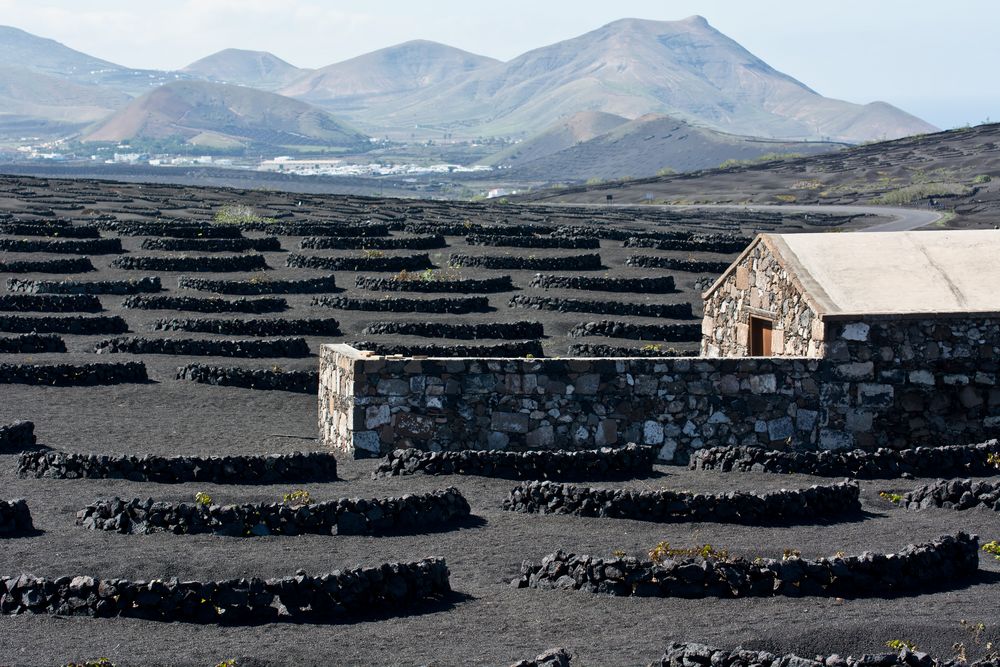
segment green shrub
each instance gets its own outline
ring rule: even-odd
[[[284,504],[293,506],[308,505],[312,503],[312,501],[309,491],[298,489],[284,495],[283,500]]]
[[[197,492],[194,497],[194,500],[196,504],[206,507],[213,505],[213,500],[211,496],[204,492]]]
[[[252,207],[242,204],[230,204],[222,207],[215,214],[214,219],[215,223],[226,224],[261,223],[273,223],[276,219],[258,215]]]

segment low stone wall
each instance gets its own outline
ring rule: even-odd
[[[35,294],[89,294],[94,295],[103,294],[128,295],[146,292],[158,292],[162,289],[159,277],[142,277],[144,278],[116,281],[92,281],[88,282],[71,280],[57,281],[23,280],[12,278],[7,280],[7,289],[12,292],[17,292]]]
[[[453,324],[434,322],[376,321],[366,326],[362,333],[366,335],[401,335],[438,338],[461,339],[521,339],[540,338],[544,335],[543,324],[536,322],[523,321],[469,324]]]
[[[128,332],[128,325],[124,319],[119,316],[81,316],[77,315],[59,316],[37,316],[29,317],[18,315],[0,315],[0,331],[14,333],[60,333],[80,335],[116,334]]]
[[[389,226],[383,223],[369,222],[338,222],[334,223],[244,223],[239,226],[245,231],[264,231],[271,234],[286,236],[295,236],[310,237],[315,236],[338,237],[386,237],[390,232]]]
[[[300,248],[304,250],[347,249],[362,249],[385,250],[407,249],[420,250],[435,249],[448,247],[444,237],[438,234],[408,237],[334,237],[326,236],[308,237],[301,240]]]
[[[464,450],[445,452],[427,452],[413,448],[393,451],[382,460],[373,474],[374,479],[414,474],[444,475],[459,474],[516,479],[545,480],[585,480],[624,479],[646,476],[651,473],[656,456],[656,449],[631,444],[624,447],[577,451],[539,451],[511,452],[487,450]]]
[[[465,236],[473,232],[488,235],[528,236],[547,233],[552,229],[546,226],[531,224],[482,224],[460,223],[430,222],[406,222],[403,226],[403,230],[409,233],[438,233],[448,236]]]
[[[477,267],[490,269],[513,270],[568,270],[573,271],[600,270],[604,268],[600,254],[594,253],[564,256],[554,256],[534,257],[521,254],[503,255],[471,255],[452,253],[449,257],[449,265],[457,267]]]
[[[270,269],[262,255],[251,254],[219,257],[209,256],[152,256],[126,255],[116,258],[111,264],[112,268],[127,270],[172,271],[217,272],[241,272]]]
[[[822,520],[860,512],[859,488],[856,483],[842,483],[822,486],[816,485],[801,490],[784,490],[764,493],[748,492],[730,492],[721,495],[644,489],[604,489],[581,487],[545,481],[533,481],[515,487],[502,505],[505,510],[525,513],[570,514],[587,517],[606,517],[660,522],[675,521],[712,521],[758,525]]]
[[[673,276],[663,276],[644,278],[619,278],[597,277],[565,276],[538,274],[531,281],[530,286],[535,288],[552,289],[574,289],[592,291],[623,292],[661,294],[676,292]]]
[[[541,342],[537,340],[529,341],[511,341],[492,344],[474,345],[448,344],[435,344],[387,343],[376,341],[355,341],[350,344],[355,348],[379,355],[423,356],[438,357],[467,357],[490,358],[531,357],[540,358],[545,356]]]
[[[0,311],[31,312],[101,312],[103,308],[99,298],[95,295],[6,294],[0,294]]]
[[[26,500],[22,499],[15,499],[10,501],[0,500],[0,537],[6,537],[26,533],[34,530],[32,519]]]
[[[143,383],[148,381],[145,364],[139,362],[120,363],[62,364],[53,365],[31,364],[0,364],[0,384],[20,384],[58,386],[86,386],[109,385],[128,383]]]
[[[286,260],[286,267],[317,269],[332,271],[417,271],[434,267],[427,254],[418,254],[406,256],[331,257],[289,254]]]
[[[140,221],[117,221],[107,226],[108,231],[113,231],[122,236],[148,236],[193,239],[229,238],[242,238],[242,230],[237,226],[206,223],[181,223],[177,222],[163,223]]]
[[[239,367],[224,367],[199,364],[189,364],[177,369],[175,379],[186,380],[204,384],[238,387],[261,390],[276,390],[310,394],[315,394],[318,389],[318,371],[290,371],[267,369],[255,369]]]
[[[554,297],[516,295],[508,301],[508,306],[539,310],[550,310],[560,312],[576,312],[676,319],[691,319],[693,316],[691,303],[668,304],[624,302],[616,300],[601,301]]]
[[[0,424],[0,451],[19,451],[24,448],[34,446],[37,440],[34,431],[34,423],[26,420],[22,420],[6,424]]]
[[[713,447],[696,452],[690,462],[691,469],[706,470],[763,472],[805,474],[833,477],[847,477],[867,479],[892,479],[907,475],[915,476],[972,475],[992,475],[997,473],[997,466],[989,461],[990,457],[1000,455],[1000,441],[993,440],[978,444],[934,447],[920,447],[898,450],[880,448],[872,452],[861,450],[837,451],[778,451],[757,447]]]
[[[627,248],[649,248],[663,250],[722,253],[731,254],[742,252],[753,239],[747,238],[707,237],[703,238],[695,237],[688,239],[658,239],[646,237],[633,237],[625,239],[623,246]]]
[[[703,261],[650,255],[632,255],[626,259],[625,265],[640,268],[654,268],[696,273],[721,274],[729,267],[730,263],[726,262]]]
[[[767,558],[743,559],[666,558],[661,562],[626,557],[600,558],[559,551],[543,558],[540,564],[524,563],[516,585],[520,588],[571,589],[622,596],[708,598],[726,598],[788,596],[833,596],[849,598],[890,595],[907,591],[936,590],[968,579],[978,573],[978,536],[960,532],[925,544],[908,546],[896,554],[864,553],[858,556],[837,556],[812,560],[793,557],[779,560]]]
[[[344,310],[357,310],[373,312],[408,312],[462,314],[487,311],[490,307],[486,296],[426,299],[418,299],[398,297],[387,297],[375,299],[348,297],[314,297],[311,305]]]
[[[153,324],[153,331],[183,331],[232,335],[277,336],[326,335],[337,336],[341,335],[338,320],[331,318],[286,319],[277,318],[220,319],[197,318],[193,319],[158,319]]]
[[[418,274],[407,280],[401,280],[394,278],[387,278],[360,276],[356,277],[356,287],[374,291],[401,292],[456,293],[479,294],[512,291],[514,287],[510,276],[498,276],[485,279],[461,279],[423,280]]]
[[[336,535],[376,535],[392,533],[421,532],[445,526],[470,517],[470,505],[457,489],[450,487],[439,491],[395,497],[366,499],[346,498],[309,504],[259,503],[236,505],[206,505],[195,503],[174,503],[135,499],[128,501],[117,498],[99,501],[77,512],[77,524],[89,529],[135,534],[147,534],[160,531],[182,534],[210,533],[236,537],[313,534]]]
[[[302,294],[335,292],[340,290],[336,287],[335,275],[318,278],[295,280],[274,280],[270,279],[262,280],[216,280],[187,277],[178,277],[178,288],[185,289],[235,295],[288,294]]]
[[[317,452],[270,455],[251,455],[208,457],[178,456],[174,457],[83,454],[53,451],[21,453],[17,466],[17,472],[20,477],[63,479],[94,478],[112,478],[162,483],[207,482],[222,484],[260,484],[326,482],[337,480],[337,462],[333,454]]]
[[[72,258],[41,260],[22,260],[0,261],[0,272],[9,273],[54,273],[59,274],[82,273],[96,270],[90,259],[85,257]]]
[[[0,239],[0,251],[25,253],[32,252],[39,252],[57,254],[92,255],[113,254],[119,254],[123,252],[120,239],[102,238],[98,239],[58,240],[23,239]]]
[[[397,613],[405,607],[446,596],[450,593],[449,572],[444,559],[436,558],[408,563],[390,563],[370,568],[355,568],[312,577],[301,571],[294,576],[275,579],[244,578],[221,581],[179,581],[175,579],[144,581],[132,581],[121,579],[98,579],[88,576],[63,577],[55,580],[26,575],[0,577],[0,613],[10,614],[33,613],[65,616],[130,617],[153,620],[235,624],[275,622],[284,614],[297,621],[347,621],[356,616],[379,612]]]
[[[144,239],[141,244],[142,250],[175,251],[219,252],[244,252],[249,251],[266,252],[281,251],[280,239],[275,237],[253,238],[182,238],[184,239],[159,237]]]
[[[0,353],[65,353],[67,349],[64,340],[56,335],[46,334],[21,334],[16,336],[6,337],[0,336]]]
[[[279,357],[296,358],[309,357],[311,353],[308,345],[302,337],[267,340],[215,340],[168,338],[121,337],[101,341],[95,345],[94,350],[97,354],[108,353],[150,354],[197,356],[218,356],[240,358],[275,358]]]
[[[595,357],[599,358],[616,357],[630,358],[635,357],[660,358],[669,358],[685,356],[690,353],[684,353],[674,348],[660,345],[649,345],[638,347],[617,346],[595,343],[573,343],[568,347],[567,356],[572,357]]]
[[[904,649],[897,653],[867,654],[856,657],[834,654],[826,656],[801,657],[795,654],[776,655],[768,652],[742,649],[726,650],[695,643],[671,643],[659,660],[650,663],[648,667],[686,667],[715,665],[729,667],[997,667],[997,659],[984,659],[969,663],[950,659],[944,660]]]
[[[288,302],[282,298],[238,299],[204,298],[172,296],[156,296],[136,295],[123,300],[122,307],[130,309],[157,310],[173,310],[210,313],[227,313],[231,312],[259,314],[264,313],[281,312],[288,309]]]
[[[601,246],[599,239],[591,236],[556,236],[545,237],[514,235],[468,235],[465,240],[467,245],[476,246],[503,247],[536,248],[581,249],[597,249]]]
[[[924,485],[904,494],[899,504],[908,509],[922,509],[934,507],[958,510],[965,510],[980,506],[1000,512],[1000,483],[982,480],[960,479],[940,480],[932,484]],[[993,473],[996,473],[1000,465],[996,465]]]
[[[594,322],[585,322],[574,326],[567,334],[570,337],[596,336],[642,340],[674,342],[693,342],[701,340],[701,327],[697,324],[679,324],[645,325],[605,320]]]
[[[1,223],[0,228],[0,234],[15,236],[28,236],[51,237],[87,239],[100,237],[99,231],[96,227],[83,225],[51,224],[9,223]]]

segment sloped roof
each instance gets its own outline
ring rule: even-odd
[[[817,314],[825,319],[864,315],[954,314],[968,313],[1000,315],[1000,230],[960,230],[956,231],[762,234],[751,244],[764,243],[798,283]],[[721,277],[705,296],[723,282]]]

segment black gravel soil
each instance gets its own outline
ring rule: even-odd
[[[75,512],[94,500],[116,496],[188,501],[200,490],[222,503],[280,499],[292,486],[164,485],[113,480],[18,479],[14,473],[16,455],[0,455],[0,498],[26,497],[39,533],[0,541],[0,574],[75,575],[102,577],[206,579],[286,576],[301,568],[317,574],[352,566],[443,555],[452,570],[453,599],[389,618],[371,617],[340,625],[283,623],[242,627],[32,615],[0,616],[0,665],[57,665],[105,656],[119,665],[212,665],[231,657],[246,665],[506,665],[559,645],[571,649],[578,665],[638,665],[657,659],[670,641],[697,641],[778,651],[859,653],[883,650],[888,639],[906,639],[938,655],[949,655],[952,642],[964,640],[961,618],[997,628],[1000,563],[984,557],[980,578],[957,588],[892,599],[773,598],[730,601],[601,597],[581,592],[518,590],[509,587],[523,559],[537,560],[558,548],[604,556],[618,549],[640,556],[663,539],[676,546],[712,545],[746,555],[780,556],[785,549],[799,549],[805,557],[869,550],[892,551],[962,529],[980,534],[984,541],[1000,537],[1000,515],[992,511],[902,510],[877,497],[879,489],[906,490],[922,480],[862,483],[864,514],[844,522],[764,528],[710,523],[659,524],[621,520],[513,514],[499,509],[513,482],[472,477],[408,477],[371,481],[375,461],[341,461],[341,481],[305,486],[314,499],[389,496],[456,485],[469,500],[477,519],[454,531],[391,537],[320,536],[241,538],[167,535],[130,536],[83,530],[75,524]],[[87,388],[0,385],[0,424],[24,418],[34,421],[40,445],[67,451],[118,454],[259,454],[318,449],[315,396],[202,385],[173,379],[177,367],[191,362],[298,370],[316,368],[316,358],[263,360],[149,355],[95,355],[91,350],[101,336],[66,336],[68,354],[0,355],[1,362],[83,362],[142,359],[148,366],[151,383]],[[164,186],[0,178],[0,214],[35,222],[53,219],[94,220],[107,214],[126,221],[157,218],[208,219],[224,203],[248,203],[260,214],[296,220],[395,218],[453,223],[549,223],[750,234],[767,229],[802,229],[802,221],[734,220],[715,213],[678,221],[664,214],[597,209],[564,210],[360,199]],[[513,293],[668,303],[690,301],[699,309],[698,282],[711,276],[674,272],[679,292],[655,297],[527,288],[534,271],[510,272],[520,291],[489,296],[493,312],[465,315],[404,315],[403,320],[455,322],[538,320],[546,325],[546,353],[559,355],[572,341],[563,336],[575,323],[604,317],[507,308]],[[825,481],[801,476],[731,475],[660,466],[656,477],[619,484],[701,491],[798,487]],[[307,337],[314,354],[320,343],[356,339],[367,322],[392,318],[386,314],[310,307],[311,295],[289,295],[290,310],[275,317],[336,317],[342,321],[342,339]],[[122,314],[136,336],[213,338],[210,334],[150,331],[153,319],[204,316],[191,313],[121,309],[122,297],[101,296],[107,314]],[[611,276],[655,276],[670,272],[627,268],[621,241],[602,241],[600,252]],[[284,253],[267,252],[270,278],[314,278],[323,272],[284,268]],[[100,270],[81,277],[86,280],[137,278],[150,272],[113,270],[107,257],[93,260]],[[501,253],[502,249],[465,247],[463,236],[448,237],[450,248],[430,253],[440,266],[450,252]],[[379,296],[353,287],[355,272],[335,273],[347,296]],[[726,261],[730,255],[645,250],[641,253]],[[167,294],[207,295],[176,288],[176,273],[162,272]],[[140,254],[165,254],[139,250],[141,237],[123,237],[125,249]],[[508,272],[463,268],[462,277],[484,277]],[[587,338],[588,342],[639,346],[637,341]],[[0,260],[49,257],[43,254],[6,253]],[[298,238],[281,237],[284,251],[298,251]],[[545,256],[566,251],[516,249],[512,252]],[[314,251],[329,256],[360,254],[356,251]],[[664,323],[647,318],[620,318],[637,323]],[[232,279],[234,274],[198,274],[202,277]]]

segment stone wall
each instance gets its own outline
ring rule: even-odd
[[[738,259],[734,270],[724,276],[723,281],[704,301],[704,316],[702,328],[702,355],[710,357],[750,357],[750,336],[749,317],[756,316],[773,321],[772,342],[773,356],[798,356],[823,357],[823,326],[814,311],[802,296],[803,290],[775,257],[763,239],[753,245]]]
[[[625,557],[601,558],[558,551],[545,557],[537,564],[524,562],[516,584],[518,588],[564,589],[623,596],[700,598],[705,597],[835,596],[846,597],[886,596],[906,591],[937,590],[966,581],[978,572],[978,536],[960,532],[925,544],[909,545],[895,555],[867,552],[860,555],[812,559],[804,559],[794,556],[780,559],[762,558],[668,557],[656,561]]]
[[[137,581],[118,579],[99,579],[89,576],[65,576],[57,579],[41,578],[26,574],[0,577],[0,614],[36,613],[69,616],[113,617],[117,616],[166,621],[184,621],[198,623],[269,623],[283,617],[301,621],[345,621],[356,615],[368,615],[373,612],[400,613],[400,609],[425,601],[447,597],[451,592],[447,565],[442,558],[430,558],[410,563],[388,563],[377,567],[353,568],[312,577],[300,570],[296,575],[272,579],[244,578],[221,581],[180,581],[176,579]]]
[[[195,534],[210,533],[234,537],[255,537],[273,535],[323,534],[328,535],[376,535],[420,532],[439,530],[468,518],[471,513],[470,505],[456,488],[449,488],[428,493],[384,498],[343,498],[311,504],[294,501],[232,505],[156,502],[151,499],[99,500],[77,512],[77,524],[89,529],[111,531],[128,534],[146,534],[162,531],[178,534]]]
[[[320,433],[327,446],[358,455],[380,455],[402,446],[428,450],[481,449],[588,449],[631,442],[661,447],[660,460],[686,463],[693,451],[712,446],[759,446],[788,451],[895,448],[977,443],[1000,434],[1000,361],[1000,320],[951,319],[888,321],[875,318],[865,322],[834,322],[826,325],[825,357],[719,358],[394,358],[369,355],[345,345],[323,345],[320,363]]]
[[[548,481],[530,481],[514,487],[502,505],[505,510],[528,513],[571,514],[587,517],[618,518],[659,522],[682,521],[711,521],[748,524],[761,524],[814,522],[860,513],[859,488],[855,481],[828,485],[815,485],[805,489],[764,492],[732,492],[721,494],[710,494],[665,490],[580,487]]]
[[[325,445],[360,456],[379,456],[402,446],[433,450],[500,449],[515,451],[554,449],[585,450],[634,442],[660,448],[660,460],[686,462],[692,451],[719,442],[750,444],[786,443],[808,450],[820,445],[818,359],[711,359],[671,358],[486,359],[480,358],[397,359],[370,356],[345,345],[323,345],[321,355],[320,386],[320,432]]]

